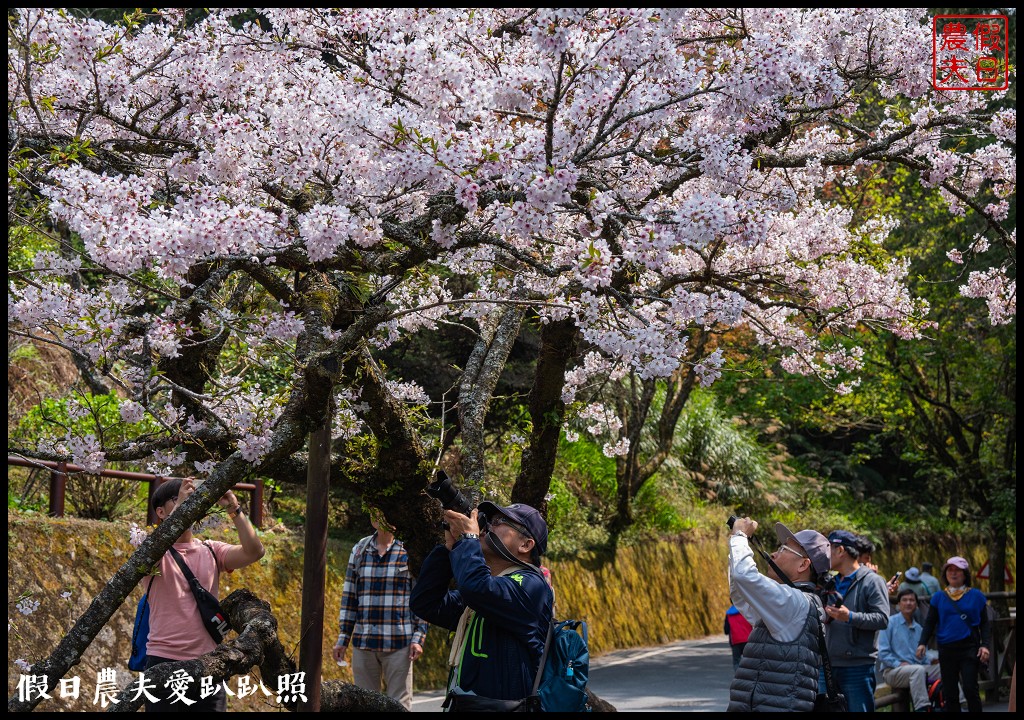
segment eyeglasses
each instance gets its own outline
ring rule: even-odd
[[[776,551],[777,555],[787,551],[799,557],[804,559],[808,559],[808,556],[798,552],[785,544],[781,544]]]
[[[499,515],[492,518],[488,518],[488,524],[492,527],[500,525],[506,525],[524,536],[532,538],[531,533],[524,527],[512,521],[501,515]]]

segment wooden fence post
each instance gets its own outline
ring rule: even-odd
[[[67,478],[66,469],[66,463],[60,462],[56,469],[51,470],[50,479],[49,506],[49,515],[55,517],[63,517],[65,512],[65,498]]]
[[[250,517],[255,527],[262,528],[263,523],[264,482],[262,477],[255,478],[255,486],[251,498]]]
[[[328,517],[328,497],[330,470],[331,413],[329,409],[321,426],[310,434],[308,443],[307,488],[299,650],[299,670],[305,674],[306,699],[297,704],[298,712],[320,712],[322,669],[323,635]]]

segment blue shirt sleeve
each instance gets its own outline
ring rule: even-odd
[[[454,631],[466,606],[459,591],[447,589],[453,576],[447,548],[443,545],[438,545],[427,555],[421,567],[420,573],[410,595],[410,608],[415,615],[432,624]]]
[[[492,576],[483,556],[479,542],[463,540],[456,543],[451,553],[451,565],[462,599],[479,614],[510,631],[526,635],[534,632],[540,627],[546,629],[546,623],[550,619],[552,605],[550,589],[543,577],[529,569],[524,569],[500,576]]]

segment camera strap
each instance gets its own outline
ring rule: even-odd
[[[830,701],[835,701],[839,694],[839,690],[834,677],[825,639],[823,624],[819,620],[818,625],[818,645],[823,667],[826,683],[826,695]],[[750,537],[751,544],[770,566],[776,574],[785,584],[805,592],[814,592],[813,585],[809,583],[799,583],[806,587],[800,587],[793,583],[763,548],[759,540],[755,537]]]
[[[486,535],[487,541],[493,550],[505,560],[518,566],[531,568],[539,574],[543,575],[537,567],[514,556],[495,533],[489,532]]]
[[[749,538],[752,546],[764,559],[780,579],[786,584],[792,587],[796,587],[781,568],[776,564],[769,554],[764,550],[760,541],[755,535]]]

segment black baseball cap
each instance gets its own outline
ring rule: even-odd
[[[517,503],[506,506],[500,506],[486,500],[479,505],[478,511],[489,517],[493,517],[500,514],[524,527],[535,542],[538,556],[545,554],[548,536],[548,528],[546,522],[537,509],[525,504]]]

